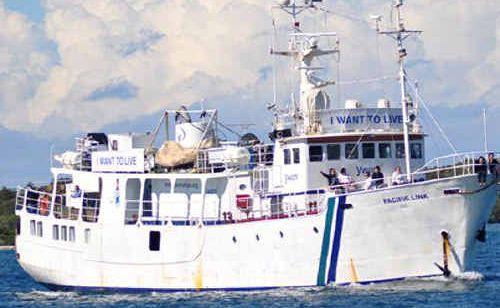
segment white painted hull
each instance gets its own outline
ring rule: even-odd
[[[495,202],[496,189],[494,185],[473,194],[444,195],[443,188],[458,187],[465,191],[476,191],[479,187],[475,175],[355,194],[344,197],[328,196],[330,208],[316,215],[263,221],[209,226],[152,226],[91,224],[72,222],[76,229],[77,243],[55,242],[29,235],[29,220],[34,219],[42,220],[48,233],[52,224],[62,222],[53,218],[36,216],[25,212],[21,214],[21,234],[15,239],[20,265],[37,281],[53,287],[148,290],[247,289],[371,282],[442,274],[434,263],[442,264],[443,256],[441,231],[446,230],[450,235],[453,255],[450,259],[450,270],[456,273],[471,269],[476,233],[486,222]],[[150,230],[161,230],[161,251],[148,251],[148,240]],[[401,196],[413,196],[426,193],[428,198],[385,204],[383,199]],[[92,228],[91,243],[83,244],[83,228]]]

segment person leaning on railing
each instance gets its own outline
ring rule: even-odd
[[[374,171],[372,174],[372,179],[376,188],[381,188],[384,184],[384,175],[381,171],[381,170],[380,166],[376,166],[374,169]]]
[[[337,176],[337,173],[335,168],[330,168],[328,174],[322,171],[320,171],[321,175],[323,175],[328,180],[328,184],[330,187],[334,186],[339,185],[339,180]]]
[[[494,156],[494,154],[495,153],[491,152],[489,154],[488,152],[488,157],[487,162],[490,173],[494,175],[495,179],[499,177],[499,166],[500,168],[498,161]]]
[[[362,183],[361,188],[364,190],[370,190],[375,188],[374,182],[371,177],[371,175],[369,171],[365,171],[364,174],[364,179]]]
[[[486,177],[488,169],[485,159],[483,156],[480,156],[477,163],[475,167],[476,172],[478,175],[478,179],[480,186],[482,186],[486,184]]]

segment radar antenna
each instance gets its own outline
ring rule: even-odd
[[[313,60],[324,55],[335,54],[339,54],[339,42],[336,38],[335,47],[328,49],[321,49],[319,45],[319,39],[323,37],[337,37],[336,33],[332,32],[303,32],[298,18],[300,14],[308,10],[315,10],[321,8],[317,5],[323,0],[282,0],[277,4],[272,6],[273,9],[279,9],[290,15],[293,23],[289,35],[289,45],[287,50],[275,50],[273,45],[270,50],[271,55],[285,56],[293,58],[298,65],[296,67],[300,74],[300,88],[299,109],[300,113],[299,118],[304,120],[303,124],[304,132],[309,133],[314,133],[320,131],[320,121],[317,115],[318,109],[329,109],[330,100],[327,94],[322,90],[328,86],[336,83],[332,80],[324,80],[314,73],[324,67],[313,66]]]
[[[379,16],[373,16],[372,18],[376,23],[376,29],[379,34],[391,37],[397,42],[398,53],[399,73],[403,122],[404,143],[406,176],[408,180],[411,180],[410,148],[409,141],[409,125],[414,120],[414,116],[409,116],[408,107],[413,104],[409,99],[406,88],[407,78],[405,67],[405,59],[407,56],[407,51],[404,45],[404,41],[409,37],[418,35],[422,33],[422,31],[416,30],[407,30],[405,27],[401,12],[403,5],[404,5],[403,0],[394,0],[393,7],[395,10],[395,15],[396,25],[395,29],[387,30],[381,30],[380,22],[383,19]]]

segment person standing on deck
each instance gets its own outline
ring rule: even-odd
[[[397,166],[394,170],[392,174],[391,181],[392,186],[404,184],[404,178],[401,173],[401,167],[399,166]]]
[[[492,152],[491,151],[488,155],[488,159],[487,160],[488,166],[490,173],[494,175],[495,178],[498,178],[499,174],[498,173],[498,164],[499,166],[498,160],[494,157],[494,153]]]
[[[338,178],[340,186],[341,185],[343,185],[343,188],[345,191],[349,191],[353,182],[353,181],[352,177],[347,174],[347,171],[345,167],[342,167],[340,171],[340,174]]]
[[[339,185],[339,180],[337,176],[337,173],[335,168],[330,168],[328,174],[322,171],[320,171],[321,175],[328,179],[328,184],[330,187]]]
[[[488,167],[487,166],[485,158],[482,156],[480,156],[478,161],[475,167],[476,172],[478,175],[478,179],[480,186],[484,186],[486,183],[486,179]]]
[[[380,188],[384,183],[384,175],[381,171],[380,166],[376,166],[374,169],[374,171],[372,174],[372,179],[376,188]]]

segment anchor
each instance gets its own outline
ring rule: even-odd
[[[446,277],[450,277],[451,275],[451,271],[449,270],[448,261],[450,250],[449,236],[448,232],[442,230],[441,235],[443,239],[443,266],[440,266],[437,262],[433,263],[443,272],[443,276]]]

